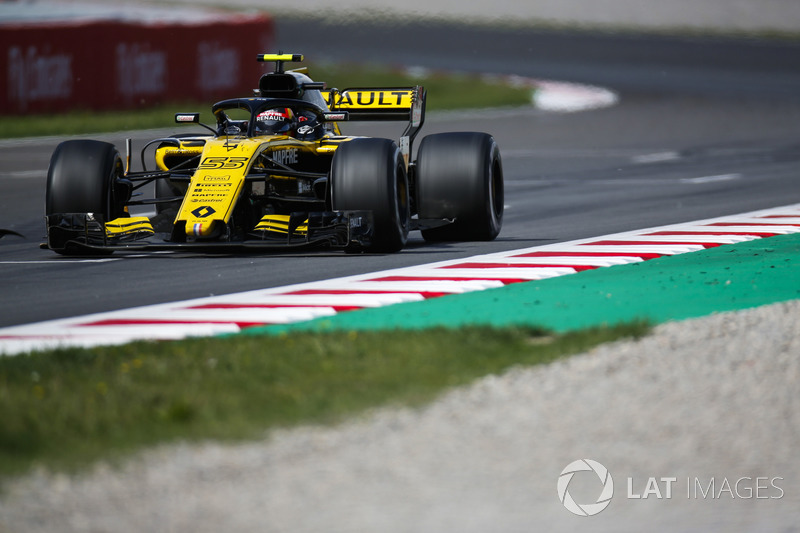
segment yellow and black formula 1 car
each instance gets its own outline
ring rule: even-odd
[[[47,180],[46,203],[47,248],[63,254],[107,253],[116,250],[201,248],[208,249],[287,249],[313,246],[336,247],[351,251],[397,252],[405,246],[409,231],[419,229],[426,240],[493,240],[501,229],[503,213],[503,175],[499,148],[487,133],[461,132],[424,136],[412,161],[412,144],[424,122],[425,92],[422,87],[331,89],[309,79],[304,69],[284,70],[284,63],[302,61],[302,55],[260,54],[258,61],[275,61],[275,71],[262,76],[254,97],[225,100],[212,105],[216,126],[201,125],[198,113],[177,114],[177,123],[199,124],[209,131],[203,134],[184,134],[152,140],[141,151],[143,171],[130,172],[131,142],[127,143],[127,166],[112,143],[76,139],[61,143],[52,155]],[[340,123],[361,120],[400,120],[409,122],[398,143],[389,139],[341,135]],[[148,216],[131,216],[129,207],[153,205],[155,213]],[[155,193],[151,199],[142,199],[138,190],[153,182]],[[146,151],[155,160],[148,170]]]

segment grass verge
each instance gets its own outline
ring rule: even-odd
[[[327,82],[329,87],[345,88],[363,86],[407,86],[419,84],[425,86],[428,91],[428,110],[445,110],[526,105],[531,102],[531,88],[510,84],[499,78],[488,78],[476,75],[399,70],[370,66],[344,65],[311,65],[310,70],[312,78]],[[210,107],[213,102],[186,101],[133,110],[108,112],[74,111],[69,113],[19,116],[0,116],[0,138],[13,138],[50,135],[70,135],[170,127],[176,112],[200,111],[204,120],[211,121]]]
[[[202,439],[235,440],[261,437],[270,429],[310,423],[333,423],[370,408],[388,405],[420,406],[446,389],[513,366],[541,364],[618,338],[643,335],[648,329],[643,323],[609,328],[600,328],[554,336],[532,329],[465,328],[458,330],[437,329],[419,332],[363,332],[192,339],[178,342],[144,343],[89,349],[68,349],[0,359],[0,412],[4,413],[0,430],[0,476],[20,474],[37,465],[56,470],[72,471],[99,459],[115,461],[136,450],[161,443]]]

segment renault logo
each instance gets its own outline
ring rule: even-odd
[[[212,207],[208,206],[201,206],[191,212],[196,218],[205,218],[215,213],[216,212]]]

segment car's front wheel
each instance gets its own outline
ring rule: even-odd
[[[332,162],[330,181],[331,207],[335,210],[370,210],[373,214],[374,230],[372,243],[366,250],[381,252],[397,252],[406,245],[410,224],[410,204],[407,172],[399,149],[395,143],[389,139],[363,138],[345,142],[337,149]]]
[[[91,213],[107,222],[125,215],[124,207],[131,195],[130,183],[122,180],[124,169],[120,155],[112,144],[90,140],[70,140],[58,145],[51,158],[47,176],[45,212],[47,216],[58,214],[78,214]],[[62,242],[49,242],[50,247],[61,253],[72,253]],[[84,250],[81,254],[91,253]]]
[[[123,191],[118,182],[123,176],[124,169],[120,155],[113,145],[105,142],[89,140],[70,140],[58,145],[51,158],[47,176],[46,199],[46,214],[73,213],[89,213],[100,214],[107,221],[124,215],[124,207],[129,191]]]

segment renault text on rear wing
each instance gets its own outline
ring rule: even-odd
[[[352,88],[339,91],[335,89],[322,91],[322,94],[332,111],[348,111],[350,115],[350,120],[407,120],[411,122],[421,122],[424,109],[425,92],[422,86],[410,87],[378,88]]]

